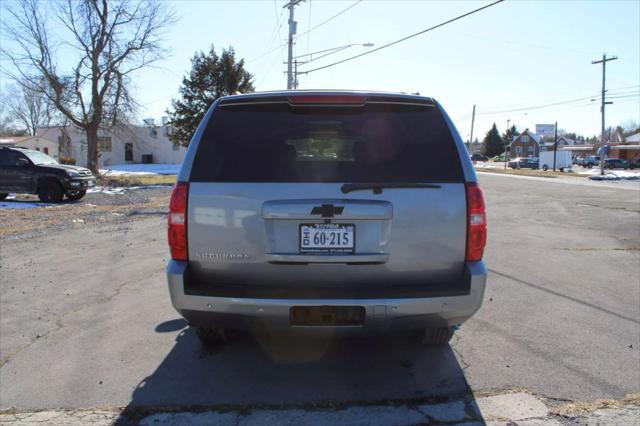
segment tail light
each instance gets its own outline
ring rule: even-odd
[[[321,104],[326,105],[363,105],[367,100],[367,96],[355,95],[294,95],[287,98],[292,105],[317,105]]]
[[[466,184],[467,210],[467,243],[465,260],[469,262],[482,260],[484,249],[486,244],[487,234],[485,205],[482,192],[477,182],[470,182]]]
[[[187,228],[187,204],[188,200],[189,184],[185,182],[177,182],[172,191],[170,202],[170,206],[168,220],[168,241],[172,259],[176,260],[187,261],[188,257]]]

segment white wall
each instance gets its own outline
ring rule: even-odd
[[[34,150],[38,150],[44,153],[46,148],[48,152],[48,155],[56,159],[60,158],[59,157],[58,152],[58,143],[48,139],[37,136],[34,137],[18,143],[17,142],[16,146],[22,147]]]
[[[133,163],[141,163],[143,154],[152,154],[153,162],[159,164],[180,164],[186,153],[186,148],[181,146],[176,150],[166,134],[166,127],[158,126],[154,128],[143,126],[128,126],[111,133],[100,132],[98,136],[112,136],[112,147],[111,152],[99,152],[99,168],[108,165],[125,164],[125,143],[133,143]],[[72,153],[77,165],[83,166],[87,165],[86,157],[87,153],[86,137],[83,131],[74,127],[69,127],[68,131],[71,138]],[[50,127],[37,129],[38,136],[57,142],[59,137],[62,133],[60,127]]]

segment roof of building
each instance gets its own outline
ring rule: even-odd
[[[522,133],[518,135],[513,137],[513,141],[512,142],[524,134],[526,134],[530,136],[533,140],[539,144],[543,143],[542,142],[542,137],[539,135],[533,132],[528,129],[525,129]]]
[[[33,138],[35,136],[28,135],[26,136],[2,137],[0,137],[0,145],[14,145],[25,141]]]
[[[575,140],[569,138],[565,136],[560,136],[562,137],[558,138],[558,141],[562,140],[566,142],[566,143],[571,145],[575,144]]]
[[[639,132],[625,138],[625,141],[628,142],[640,142],[640,132]]]

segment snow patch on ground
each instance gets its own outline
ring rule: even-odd
[[[139,175],[177,175],[181,166],[180,164],[119,164],[115,165],[105,166],[105,168],[100,170],[100,174],[108,176]]]
[[[28,209],[40,207],[52,207],[51,205],[43,203],[37,202],[13,201],[5,201],[0,202],[0,209]]]
[[[49,204],[37,202],[32,202],[22,201],[16,200],[16,194],[10,194],[2,201],[0,201],[0,209],[28,209],[40,207],[53,207]]]
[[[604,175],[600,175],[600,169],[593,169],[589,171],[589,179],[596,180],[635,180],[640,179],[640,171],[614,170],[606,171]]]
[[[93,188],[88,189],[86,193],[102,193],[110,195],[119,195],[123,194],[128,191],[133,190],[139,190],[157,188],[167,188],[167,185],[146,185],[144,186],[120,187],[105,187],[97,186]]]

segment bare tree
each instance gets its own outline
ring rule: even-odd
[[[100,128],[108,128],[126,120],[135,110],[136,104],[131,92],[130,74],[163,58],[164,54],[160,40],[164,29],[174,21],[174,15],[162,2],[151,0],[60,0],[45,3],[34,0],[19,0],[6,6],[8,20],[1,23],[11,46],[0,49],[3,59],[7,59],[14,67],[2,69],[4,73],[18,81],[25,89],[45,95],[69,122],[85,131],[87,142],[87,164],[90,169],[97,173],[99,156],[98,135]],[[75,60],[66,69],[56,62],[62,49],[67,55],[72,54]],[[67,30],[55,35],[49,30],[54,27],[51,21],[57,21],[58,27]]]
[[[38,127],[48,126],[51,122],[56,113],[55,107],[48,97],[40,92],[29,90],[23,84],[8,88],[4,102],[7,113],[7,118],[14,123],[19,123],[20,127],[24,127],[29,135],[35,136]]]

